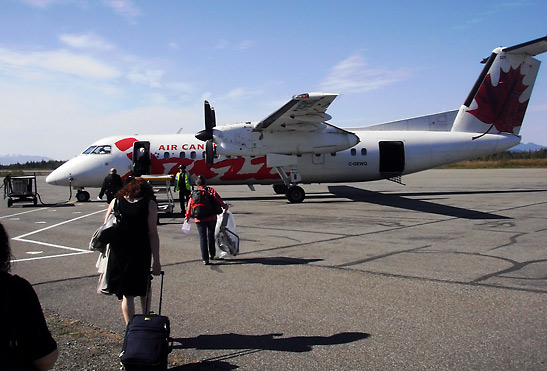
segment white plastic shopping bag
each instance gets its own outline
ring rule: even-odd
[[[222,251],[220,257],[222,258],[228,255],[235,256],[239,254],[239,237],[237,234],[236,227],[233,215],[230,211],[226,210],[221,214],[217,220],[215,231],[215,238],[217,247]]]
[[[191,220],[189,219],[187,220],[185,220],[183,224],[181,229],[185,234],[189,234],[191,230]]]

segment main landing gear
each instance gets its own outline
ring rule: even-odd
[[[273,185],[274,192],[277,194],[285,194],[287,199],[291,203],[301,203],[305,198],[305,192],[303,188],[297,185],[301,178],[299,174],[296,166],[291,168],[290,177],[281,166],[275,168],[285,184],[279,184]]]

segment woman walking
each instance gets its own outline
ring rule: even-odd
[[[134,297],[140,295],[143,314],[145,312],[150,299],[148,293],[150,278],[151,264],[152,262],[152,274],[158,276],[161,272],[161,267],[159,249],[159,237],[157,229],[157,207],[152,187],[147,181],[141,178],[136,178],[123,187],[110,204],[105,217],[105,222],[116,207],[121,215],[120,227],[121,231],[120,236],[110,244],[110,253],[107,266],[106,277],[108,292],[116,295],[121,302],[121,308],[126,325],[135,311]]]

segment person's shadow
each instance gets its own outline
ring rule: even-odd
[[[173,338],[174,349],[191,349],[189,348],[204,350],[236,350],[241,351],[237,355],[248,354],[264,350],[290,352],[298,353],[311,351],[313,347],[319,345],[328,346],[344,344],[361,340],[368,338],[370,334],[359,332],[345,332],[328,336],[299,336],[283,338],[283,334],[276,333],[261,335],[246,335],[230,333],[229,334],[207,335],[202,335],[192,338]],[[191,364],[174,368],[171,370],[232,370],[239,367],[222,360],[220,356],[213,359],[204,361],[198,364]],[[226,359],[230,358],[234,355],[229,355],[222,358]]]

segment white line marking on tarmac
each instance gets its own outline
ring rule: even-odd
[[[29,213],[40,211],[45,209],[41,208],[43,209],[35,209],[27,211],[14,214],[2,216],[0,216],[0,219],[3,219],[12,217]]]
[[[26,239],[26,237],[69,223],[80,219],[100,213],[104,213],[107,209],[103,209],[92,213],[81,216],[71,219],[31,232],[12,238],[12,240],[40,245],[62,249],[66,250],[75,251],[72,253],[62,254],[37,257],[20,259],[16,259],[11,262],[17,262],[34,260],[55,258],[60,257],[83,254],[91,253],[95,252],[90,250],[71,247],[43,242]]]

